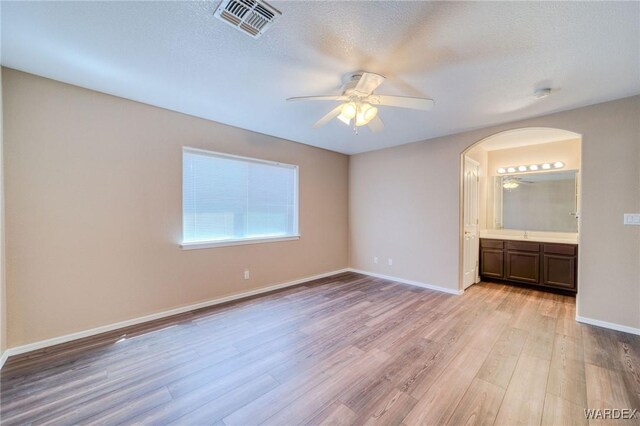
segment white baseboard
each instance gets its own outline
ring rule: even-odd
[[[443,292],[456,295],[460,295],[465,291],[461,290],[456,290],[448,288],[433,285],[411,280],[409,280],[397,277],[380,274],[357,269],[349,268],[349,271],[366,275],[373,277],[384,279],[410,285],[432,290]]]
[[[640,329],[632,327],[604,321],[589,318],[580,316],[576,316],[576,321],[587,324],[605,328],[628,333],[636,335],[640,335]]]
[[[7,359],[9,355],[7,350],[0,355],[0,369],[2,368]]]
[[[265,287],[205,301],[148,315],[83,331],[69,334],[28,344],[7,349],[0,358],[0,369],[8,357],[17,355],[60,344],[135,325],[183,313],[202,308],[216,305],[288,287],[346,272],[349,272],[348,268],[338,270]]]

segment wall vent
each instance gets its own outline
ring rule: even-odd
[[[254,38],[260,37],[271,25],[276,18],[281,15],[281,12],[265,2],[260,0],[223,0],[215,12],[214,16]]]

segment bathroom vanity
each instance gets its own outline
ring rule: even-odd
[[[579,175],[576,170],[552,171],[542,173],[526,173],[496,176],[488,189],[488,224],[490,229],[479,231],[479,276],[486,280],[531,285],[543,290],[553,290],[573,294],[577,293],[578,233],[578,199]]]
[[[574,239],[569,233],[560,237],[544,235],[520,236],[507,233],[502,234],[497,232],[480,232],[480,275],[486,280],[495,280],[535,286],[541,289],[550,289],[573,293],[577,293],[577,258],[578,254],[577,233]]]

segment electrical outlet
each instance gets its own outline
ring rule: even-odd
[[[389,258],[388,259],[388,264],[389,266],[393,266],[393,259]]]
[[[248,269],[244,271],[244,279],[246,280],[250,279],[250,272]]]
[[[373,257],[373,262],[374,264],[378,264],[379,262],[379,260],[377,256]]]
[[[640,214],[624,214],[624,222],[623,220],[624,225],[631,225],[640,226]]]

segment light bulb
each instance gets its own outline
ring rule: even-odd
[[[527,167],[525,166],[519,166],[518,169],[520,172],[524,172],[527,171]]]
[[[516,172],[516,169],[514,167],[510,167],[506,170],[510,173],[512,173]]]
[[[377,116],[378,109],[375,107],[370,106],[369,108],[364,111],[364,117],[367,122],[367,123],[373,119]]]
[[[559,161],[554,163],[554,168],[560,168],[564,167],[564,163]]]
[[[337,118],[346,125],[349,126],[351,122],[351,119],[348,118],[341,113]]]
[[[543,163],[545,164],[542,164],[542,169],[547,170],[551,168],[551,164],[547,163]]]
[[[529,170],[533,171],[537,171],[539,169],[538,165],[531,165],[529,168]]]
[[[502,174],[506,173],[506,169],[501,167],[502,168],[498,168],[497,171],[498,174]]]
[[[345,118],[349,120],[355,117],[357,113],[357,108],[355,104],[356,103],[350,102],[343,104],[343,105],[341,109],[341,115]]]
[[[358,111],[356,117],[356,126],[363,126],[369,123],[370,120],[374,118],[377,114],[377,110],[378,109],[367,103],[363,103],[358,106]]]

